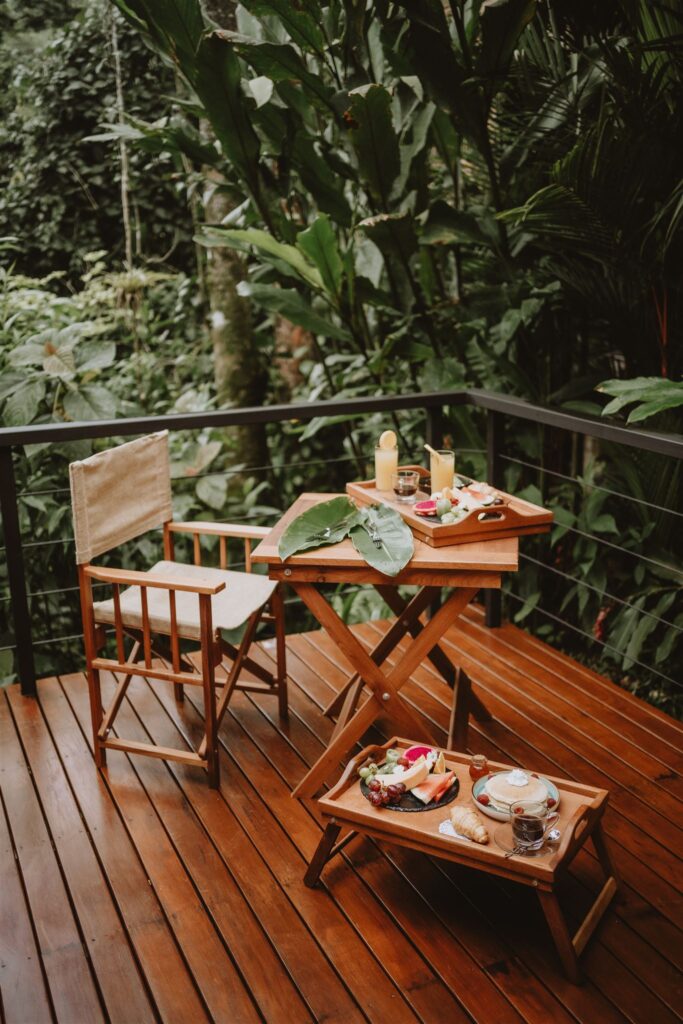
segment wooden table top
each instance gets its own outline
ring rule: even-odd
[[[518,567],[518,538],[509,538],[433,548],[415,538],[415,552],[406,570],[437,573],[452,572],[479,572],[499,574],[504,571],[515,571]],[[361,555],[357,552],[349,538],[339,543],[299,553],[287,559],[286,565],[293,569],[297,567],[312,567],[322,570],[345,568],[351,570],[360,570],[369,568]],[[252,561],[269,564],[272,568],[283,564],[278,552],[279,538],[291,521],[316,504],[341,495],[330,493],[304,493],[297,499],[253,552]]]

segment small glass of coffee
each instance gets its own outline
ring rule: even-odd
[[[392,475],[392,487],[398,501],[406,503],[411,503],[415,502],[420,480],[419,472],[411,470],[399,470]]]
[[[511,821],[514,845],[522,851],[535,851],[541,849],[544,843],[546,833],[550,827],[559,817],[558,812],[549,812],[547,802],[534,803],[536,804],[518,805],[513,805],[511,809]]]

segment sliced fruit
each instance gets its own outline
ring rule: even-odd
[[[390,449],[396,447],[397,439],[395,432],[391,430],[385,430],[380,436],[378,446],[383,449]]]
[[[422,516],[436,516],[436,500],[425,500],[416,503],[412,506],[415,513]]]
[[[449,771],[444,773],[433,773],[426,778],[420,785],[412,787],[411,792],[425,804],[441,799],[452,785],[455,779],[454,771]]]
[[[418,760],[418,758],[422,757],[426,758],[429,754],[433,752],[433,748],[423,745],[415,745],[408,748],[404,751],[404,755],[410,762],[414,762]]]
[[[446,766],[445,757],[443,751],[439,751],[438,755],[434,764],[433,769],[434,773],[445,773],[447,769],[446,770]]]
[[[429,773],[429,767],[426,761],[423,759],[407,768],[397,767],[391,775],[381,776],[376,776],[376,780],[386,780],[386,785],[403,784],[407,789],[411,789],[425,780]]]

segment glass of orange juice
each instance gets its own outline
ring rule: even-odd
[[[398,453],[397,438],[395,432],[391,430],[385,430],[381,435],[375,448],[375,486],[378,491],[392,492],[392,478],[398,467]]]
[[[432,493],[443,491],[444,487],[452,488],[454,483],[455,463],[455,455],[453,450],[440,450],[437,452],[430,452],[430,463],[431,485]]]

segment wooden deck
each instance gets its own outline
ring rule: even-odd
[[[41,682],[39,704],[12,687],[0,693],[0,956],[1,1018],[11,1024],[169,1021],[286,1024],[310,1021],[451,1024],[473,1020],[484,1024],[585,1022],[589,1024],[674,1024],[681,1015],[681,779],[683,727],[512,626],[488,632],[476,608],[448,636],[451,654],[465,666],[495,719],[470,728],[470,750],[610,789],[606,828],[625,884],[584,955],[587,982],[579,989],[563,979],[532,891],[423,856],[358,838],[324,871],[324,888],[312,892],[302,884],[305,865],[321,834],[315,805],[292,800],[289,793],[321,751],[333,725],[320,711],[344,680],[344,667],[324,632],[288,638],[291,719],[281,727],[273,698],[237,693],[222,726],[222,791],[212,793],[198,770],[111,752],[107,771],[99,776],[90,757],[87,691],[81,673]],[[201,721],[193,699],[177,707],[170,688],[138,681],[118,720],[129,736],[174,745],[198,732]],[[445,737],[450,691],[426,665],[403,691]],[[562,896],[577,919],[600,882],[596,860],[586,850],[576,860]],[[381,627],[366,623],[357,632],[370,644]],[[266,663],[271,657],[267,642],[258,654]]]

